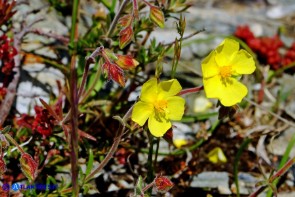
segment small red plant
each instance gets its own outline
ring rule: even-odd
[[[2,65],[1,72],[6,75],[10,75],[15,64],[14,63],[14,57],[17,53],[16,49],[12,46],[13,40],[9,38],[8,38],[5,34],[0,37],[0,58],[2,62]]]
[[[167,177],[164,176],[160,176],[156,178],[154,182],[155,182],[155,186],[158,192],[163,193],[164,193],[170,190],[174,185],[171,180]]]
[[[258,58],[262,63],[270,65],[272,69],[276,70],[289,64],[295,61],[295,43],[293,43],[292,47],[288,49],[286,53],[281,55],[280,50],[283,46],[284,47],[286,48],[278,35],[276,35],[272,37],[255,37],[253,33],[250,29],[249,26],[245,25],[246,26],[239,26],[236,30],[234,34],[234,35],[242,40],[247,43],[250,48],[257,54]]]
[[[0,81],[2,84],[0,87],[0,103],[1,105],[1,101],[4,99],[7,92],[6,88],[7,88],[10,82],[10,76],[12,75],[12,71],[15,65],[14,58],[14,57],[17,53],[16,49],[13,46],[13,39],[8,38],[4,33],[1,37],[0,35],[0,61],[1,71],[0,71],[4,76]],[[1,6],[1,1],[0,4]]]
[[[56,125],[57,124],[55,118],[50,114],[48,110],[43,108],[39,106],[35,106],[34,108],[36,115],[35,117],[24,114],[17,120],[17,124],[24,127],[29,128],[45,136],[50,136],[52,133],[54,125]]]

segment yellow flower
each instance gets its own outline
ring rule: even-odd
[[[207,154],[208,159],[213,163],[226,163],[227,161],[227,159],[222,150],[220,147],[216,147]]]
[[[243,74],[250,74],[254,72],[255,68],[255,63],[252,56],[248,52],[244,50],[239,50],[239,43],[232,39],[227,38],[214,50],[202,61],[203,82],[206,95],[209,98],[215,98],[219,99],[222,105],[227,106],[232,106],[240,102],[246,96],[248,92],[247,87],[238,81],[237,78]]]
[[[184,113],[184,108],[185,100],[179,96],[175,96],[180,92],[182,88],[178,81],[174,79],[169,80],[158,83],[156,77],[143,84],[140,97],[140,101],[135,104],[132,113],[132,120],[141,126],[143,126],[148,119],[148,127],[152,135],[156,137],[160,137],[164,135],[171,126],[170,120],[181,120]]]

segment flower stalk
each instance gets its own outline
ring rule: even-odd
[[[178,93],[179,97],[181,95],[191,94],[189,93],[195,93],[199,92],[205,88],[203,86],[199,86],[199,87],[190,88],[186,89],[183,90]]]
[[[155,137],[148,132],[149,144],[150,145],[149,149],[147,165],[147,182],[152,182],[154,178],[154,173],[153,162],[152,160],[153,154],[154,138]],[[148,193],[149,195],[151,194],[151,190],[150,189]]]
[[[84,183],[86,183],[90,180],[99,172],[104,168],[111,159],[112,157],[116,151],[118,147],[125,130],[125,124],[121,125],[123,124],[121,124],[117,131],[117,133],[113,143],[107,155],[106,156],[97,168],[92,171],[87,177],[85,177]],[[134,106],[132,106],[123,117],[122,120],[123,123],[124,123],[130,118],[133,107]]]
[[[80,1],[78,0],[74,0],[73,4],[72,17],[72,22],[70,40],[70,44],[73,48],[70,66],[70,99],[71,109],[70,114],[71,120],[70,118],[71,131],[70,140],[71,158],[71,162],[72,184],[72,195],[73,197],[77,197],[79,195],[78,172],[79,172],[78,161],[78,105],[78,98],[77,83],[76,62],[77,58],[76,53],[76,42],[78,38],[78,25],[79,5]]]

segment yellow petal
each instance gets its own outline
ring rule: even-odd
[[[158,88],[159,94],[158,99],[161,99],[176,95],[177,94],[181,91],[182,88],[177,79],[171,79],[171,80],[160,82]]]
[[[148,103],[140,101],[136,103],[133,108],[132,113],[131,119],[135,122],[141,126],[143,126],[146,121],[148,118],[153,112],[154,108],[152,104],[150,103]]]
[[[219,98],[220,102],[225,106],[232,106],[238,103],[247,95],[248,91],[246,86],[236,80],[237,79],[232,78],[232,83],[230,84],[225,85],[227,86],[222,85],[223,89],[222,88],[222,93]]]
[[[224,163],[227,162],[227,159],[222,150],[220,147],[216,147],[207,154],[208,159],[213,163],[222,163],[220,162]]]
[[[171,129],[171,122],[162,118],[160,122],[155,116],[155,113],[154,113],[149,117],[148,122],[148,127],[152,135],[154,135],[156,137],[161,137],[167,132],[170,127]]]
[[[158,85],[157,80],[156,78],[152,78],[143,84],[141,92],[140,99],[145,102],[153,103],[156,100],[158,92]]]
[[[239,51],[239,43],[236,41],[232,39],[226,38],[216,49],[217,55],[216,53],[215,60],[217,62],[218,66],[230,66],[227,64],[229,64],[235,55],[235,53]]]
[[[244,50],[240,50],[235,56],[231,62],[230,65],[232,65],[232,66],[234,73],[241,74],[250,74],[254,72],[256,68],[255,65],[254,59],[253,58],[248,52]]]
[[[207,98],[220,98],[220,95],[224,93],[222,91],[223,89],[220,76],[218,75],[215,76],[207,79],[203,79],[204,90]]]
[[[167,100],[167,109],[168,113],[167,114],[169,119],[172,120],[181,120],[184,113],[184,109],[185,101],[182,97],[178,96],[172,96],[174,97],[169,97]]]
[[[215,60],[216,51],[212,51],[202,62],[201,64],[203,76],[203,78],[209,78],[214,76],[218,74],[219,72],[219,68]]]
[[[177,148],[181,148],[183,146],[188,144],[188,141],[185,139],[175,139],[174,141],[173,139],[173,143]]]

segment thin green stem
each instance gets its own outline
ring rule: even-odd
[[[111,6],[112,6],[109,1],[110,0],[101,0],[101,2],[105,7],[111,11]]]
[[[186,40],[202,32],[206,31],[204,28],[203,29],[196,31],[188,35],[183,37],[182,40]],[[172,41],[173,42],[163,44],[163,46],[169,46],[175,44],[176,40]]]
[[[118,0],[112,0],[112,3],[110,8],[110,12],[113,13],[114,13],[117,1]]]
[[[154,178],[154,173],[152,157],[153,159],[153,148],[154,142],[154,138],[148,131],[149,145],[150,145],[149,150],[148,157],[147,166],[148,170],[147,179],[146,181],[148,182],[152,182]],[[150,189],[148,193],[151,194],[151,193]]]
[[[157,138],[156,141],[156,148],[154,162],[154,171],[156,171],[157,161],[157,160],[159,149],[160,138]]]
[[[237,197],[240,197],[239,185],[238,176],[238,168],[240,159],[244,149],[246,148],[251,141],[251,139],[247,138],[243,141],[243,142],[238,151],[234,160],[234,170],[233,168],[234,174],[234,180],[236,187],[236,193]]]
[[[179,41],[176,37],[174,47],[174,55],[172,63],[171,76],[171,78],[175,78],[176,71],[177,67],[180,57],[181,53],[182,42],[181,38]]]

